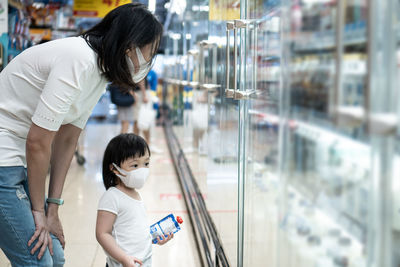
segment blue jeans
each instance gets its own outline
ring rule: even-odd
[[[35,232],[35,226],[33,216],[31,210],[31,206],[28,187],[27,172],[25,168],[21,166],[14,167],[0,167],[0,247],[10,261],[13,267],[62,267],[65,262],[63,249],[58,239],[52,235],[53,243],[53,250],[54,254],[52,257],[48,248],[40,260],[36,259],[39,252],[39,250],[32,256],[30,252],[38,240],[28,248],[28,242]]]

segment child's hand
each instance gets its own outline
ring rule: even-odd
[[[166,236],[168,237],[163,237],[163,239],[161,239],[161,236],[159,236],[157,237],[158,243],[156,244],[160,245],[163,245],[169,241],[174,237],[174,234],[172,233],[170,233]]]
[[[143,262],[138,259],[132,256],[127,256],[123,262],[122,263],[123,267],[138,267],[142,266]]]

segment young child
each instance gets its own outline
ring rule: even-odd
[[[110,267],[131,267],[138,266],[147,267],[151,266],[152,244],[149,225],[147,222],[146,213],[143,201],[138,189],[142,188],[149,174],[150,149],[144,139],[134,134],[120,134],[112,139],[106,148],[103,160],[103,181],[107,190],[100,200],[98,209],[96,229],[96,238],[107,254],[107,265]],[[158,240],[158,244],[163,245],[174,237],[172,233],[165,238]]]

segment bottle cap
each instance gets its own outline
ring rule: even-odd
[[[179,224],[182,224],[183,223],[183,219],[179,216],[177,216],[176,219]]]

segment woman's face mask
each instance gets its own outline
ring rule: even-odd
[[[141,189],[144,185],[149,175],[149,168],[139,168],[129,172],[124,170],[113,163],[113,166],[123,175],[116,174],[126,186],[130,188]]]
[[[127,55],[126,54],[126,58],[130,72],[131,72],[132,78],[135,83],[137,83],[144,79],[147,75],[150,70],[151,66],[145,59],[140,49],[141,48],[136,47],[136,54],[138,59],[139,65],[139,69],[136,73],[135,71],[135,67],[133,63],[131,58]]]

